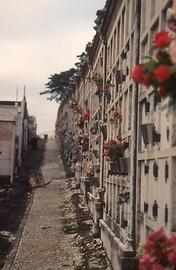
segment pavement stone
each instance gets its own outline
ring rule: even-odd
[[[73,239],[69,234],[65,234],[63,230],[63,222],[64,218],[62,210],[62,206],[69,197],[70,195],[66,190],[66,180],[63,165],[57,151],[57,146],[55,140],[52,139],[47,142],[44,155],[44,159],[42,165],[42,172],[47,182],[51,180],[51,183],[43,187],[34,189],[33,202],[22,235],[13,264],[9,269],[16,270],[47,270],[74,269],[80,259],[79,250],[77,246],[73,246]]]

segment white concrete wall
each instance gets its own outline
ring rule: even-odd
[[[10,177],[11,181],[13,180],[13,176],[15,167],[14,165],[15,159],[14,161],[15,155],[15,142],[14,144],[15,135],[14,122],[1,122],[0,120],[0,176],[5,176]]]

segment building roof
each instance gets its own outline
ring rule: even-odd
[[[10,106],[15,105],[16,102],[18,105],[21,105],[21,101],[0,101],[0,105],[9,105]]]

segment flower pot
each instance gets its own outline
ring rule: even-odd
[[[104,199],[104,192],[98,192],[98,197],[100,201],[103,201]]]
[[[149,207],[148,203],[144,202],[144,213],[147,213],[148,211],[148,207]]]
[[[120,171],[122,175],[127,175],[128,173],[128,166],[127,159],[125,158],[119,158],[120,164]]]
[[[85,190],[87,192],[91,191],[90,190],[90,181],[88,180],[84,180]]]
[[[114,168],[114,174],[116,175],[120,175],[121,172],[120,167],[120,160],[118,159],[113,162],[114,166],[113,164]]]
[[[149,123],[151,124],[142,124],[140,125],[141,133],[143,140],[144,144],[146,145],[153,142],[153,124]]]

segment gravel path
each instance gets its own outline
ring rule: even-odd
[[[66,180],[62,163],[60,158],[57,157],[57,147],[54,140],[49,140],[46,146],[44,158],[42,165],[43,174],[46,182],[52,180],[51,183],[44,187],[35,189],[33,201],[28,218],[26,222],[16,255],[14,262],[10,269],[17,270],[41,270],[39,269],[47,270],[74,269],[79,260],[79,249],[73,245],[73,241],[74,235],[65,234],[63,230],[64,223],[63,209],[64,203],[67,201],[70,195],[68,191],[66,193]]]

